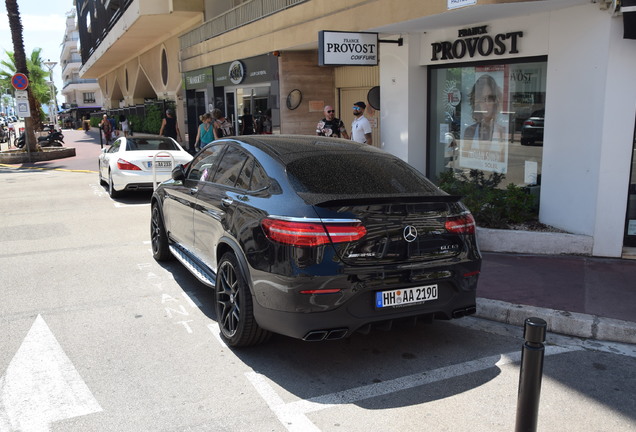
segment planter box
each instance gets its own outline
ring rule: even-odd
[[[70,157],[76,156],[75,148],[61,147],[50,148],[52,147],[47,147],[40,151],[31,153],[31,162],[46,161]],[[23,150],[8,150],[0,152],[0,163],[7,164],[29,163],[29,156],[27,152]]]

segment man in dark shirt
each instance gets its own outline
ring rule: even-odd
[[[335,117],[335,111],[333,107],[329,106],[324,106],[324,113],[325,117],[317,124],[316,129],[316,134],[320,136],[335,137],[349,139],[349,136],[346,130],[344,123],[339,119]]]
[[[162,121],[161,127],[158,135],[170,137],[176,140],[181,141],[181,134],[178,125],[171,109],[167,109],[166,112],[166,116]]]

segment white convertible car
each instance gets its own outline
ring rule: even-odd
[[[171,137],[121,137],[115,140],[110,147],[103,149],[99,157],[99,178],[101,184],[107,184],[110,196],[114,198],[125,191],[138,190],[153,190],[155,181],[159,183],[170,178],[173,167],[179,164],[186,164],[192,160],[192,155],[185,150]]]

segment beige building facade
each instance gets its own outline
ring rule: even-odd
[[[189,131],[191,145],[199,114],[214,108],[222,109],[239,130],[245,108],[270,126],[257,133],[313,134],[324,105],[332,105],[350,129],[353,103],[362,99],[367,105],[367,116],[373,125],[374,145],[399,156],[436,182],[438,174],[446,169],[465,170],[474,169],[505,174],[507,182],[526,187],[538,196],[541,221],[577,236],[582,254],[620,258],[636,241],[636,160],[634,143],[636,116],[636,85],[631,71],[636,70],[636,42],[631,37],[631,22],[614,2],[602,0],[517,1],[511,0],[341,0],[162,1],[132,0],[125,11],[82,66],[82,73],[98,79],[110,107],[139,103],[149,98],[174,100],[183,131]],[[377,65],[320,65],[322,31],[377,34]],[[476,123],[485,116],[475,100],[497,105],[487,147],[480,147]],[[542,126],[531,141],[526,134],[531,118],[540,118]],[[476,86],[490,76],[493,94],[477,93]]]

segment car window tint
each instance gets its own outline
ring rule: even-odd
[[[375,154],[366,154],[326,153],[321,155],[297,159],[287,166],[289,178],[297,192],[302,192],[318,194],[350,195],[355,194],[389,194],[438,193],[438,189],[431,182],[409,165],[400,159],[390,156]]]
[[[209,181],[214,174],[221,154],[226,146],[224,143],[207,147],[198,157],[190,163],[191,168],[186,179],[198,181]]]
[[[172,139],[158,137],[156,138],[128,138],[126,145],[126,151],[145,151],[168,150],[173,151],[180,150]]]
[[[235,185],[243,166],[247,159],[247,155],[235,147],[229,147],[219,163],[213,182],[232,187]]]
[[[265,188],[269,186],[271,182],[270,181],[262,166],[255,160],[252,170],[250,187],[248,188],[251,190],[260,190]]]
[[[254,163],[254,159],[250,156],[245,163],[238,178],[234,187],[246,190],[250,189],[250,181],[252,174],[252,170]]]

